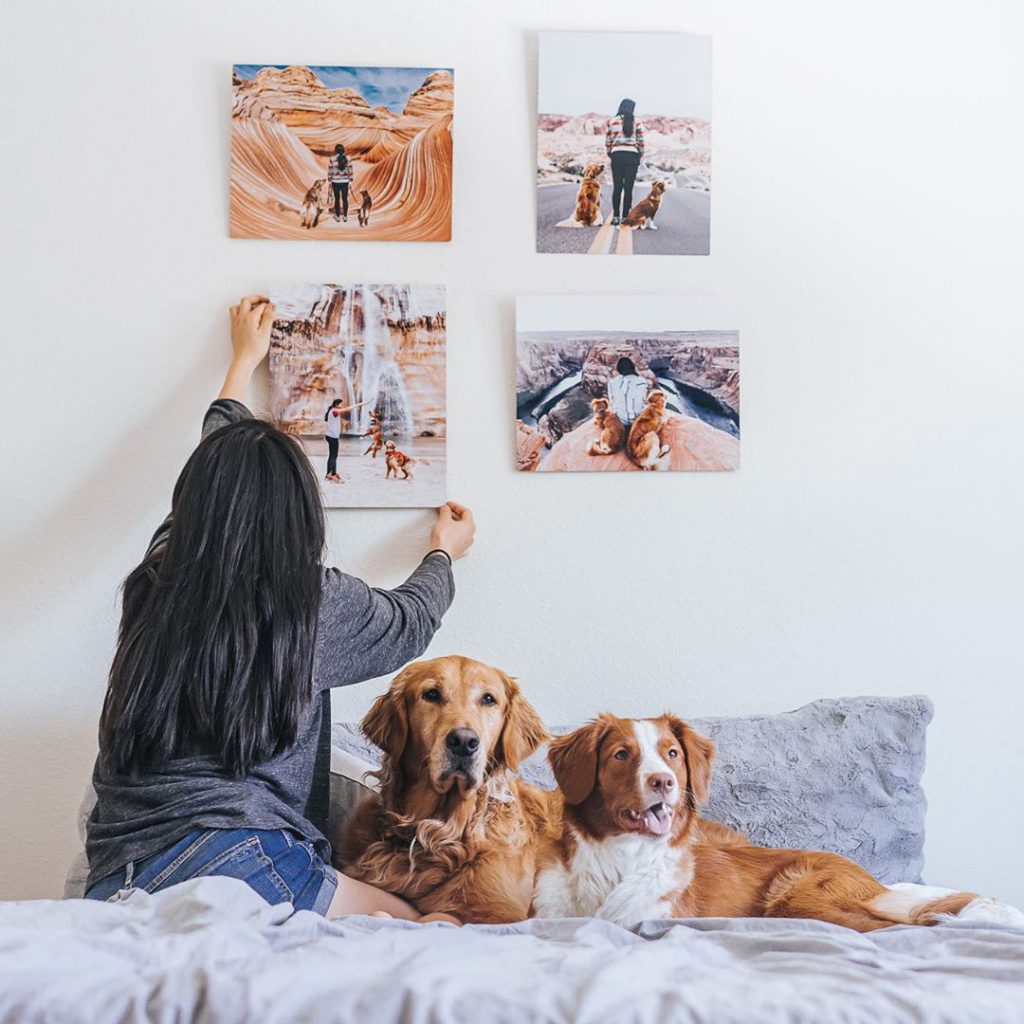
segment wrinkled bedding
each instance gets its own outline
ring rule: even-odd
[[[151,896],[137,890],[117,905],[73,900],[0,903],[0,1022],[73,1022],[198,1021],[218,1024],[296,1022],[523,1024],[529,1022],[752,1024],[947,1022],[989,1024],[1024,1021],[1024,929],[955,922],[929,929],[898,927],[864,935],[819,922],[715,919],[647,923],[636,934],[596,920],[551,920],[504,926],[421,925],[357,917],[328,922],[309,912],[291,913],[289,905],[270,907],[239,880],[214,877],[193,880]]]

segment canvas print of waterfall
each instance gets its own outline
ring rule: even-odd
[[[718,299],[644,295],[606,296],[524,296],[517,301],[516,460],[520,471],[719,471],[740,468],[740,385],[738,317],[728,304]]]
[[[536,198],[537,252],[600,255],[707,255],[710,249],[712,43],[710,36],[674,33],[598,32],[541,32],[539,46]]]
[[[320,481],[323,503],[329,507],[435,507],[446,501],[446,306],[443,286],[382,284],[320,284],[274,289],[270,295],[277,308],[270,348],[270,410],[282,428],[300,438]]]
[[[451,236],[452,176],[452,122],[454,106],[453,70],[444,68],[238,65],[234,66],[231,145],[230,232],[234,238],[312,238],[333,240],[448,241]]]

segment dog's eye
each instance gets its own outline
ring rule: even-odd
[[[428,702],[437,703],[441,701],[441,693],[439,689],[435,688],[431,688],[423,692],[422,699]]]
[[[673,759],[678,758],[679,754],[678,750],[672,747],[668,752],[668,756]]]
[[[615,752],[613,756],[617,760],[623,761],[628,759],[629,755],[628,750],[624,749],[620,749]]]
[[[497,702],[494,696],[489,693],[485,693],[482,698],[482,703],[485,705],[495,705]]]

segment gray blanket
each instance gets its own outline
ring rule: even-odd
[[[903,1022],[1024,1023],[1024,928],[994,928],[957,922],[930,928],[895,927],[865,936],[821,922],[711,919],[648,923],[638,934],[595,920],[554,920],[504,926],[417,925],[357,917],[328,922],[306,911],[291,915],[289,906],[270,907],[238,880],[216,877],[191,881],[152,896],[136,891],[120,905],[73,900],[0,904],[0,1022],[201,1022],[207,1024],[346,1022],[353,1024],[511,1024],[581,1022],[596,1024],[774,1024],[899,1024]]]

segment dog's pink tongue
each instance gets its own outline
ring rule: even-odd
[[[669,831],[671,824],[671,813],[664,803],[648,809],[645,813],[645,826],[651,832],[657,835],[664,835]]]

